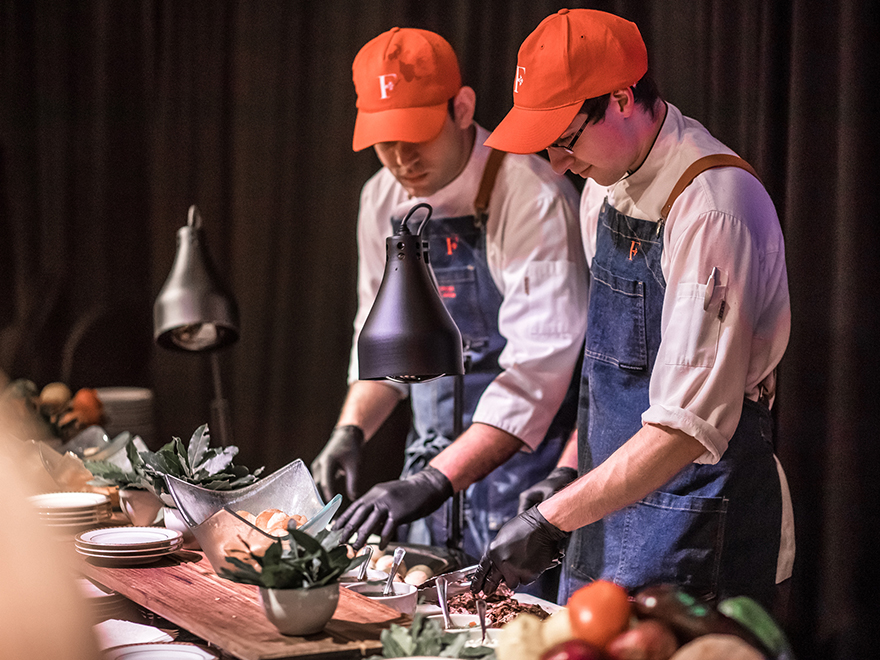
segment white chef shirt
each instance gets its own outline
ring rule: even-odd
[[[676,200],[665,224],[661,268],[666,284],[661,323],[661,343],[650,383],[648,408],[642,415],[642,422],[659,424],[684,431],[702,443],[707,450],[696,462],[716,463],[726,449],[740,419],[743,395],[757,401],[762,385],[772,399],[775,394],[775,371],[788,342],[791,319],[782,230],[773,204],[762,184],[742,168],[728,167],[709,170],[698,176]],[[682,172],[700,156],[732,152],[695,120],[685,117],[671,104],[658,137],[644,164],[633,174],[606,188],[588,179],[580,203],[585,251],[589,264],[595,254],[598,211],[605,197],[618,212],[640,219],[659,221],[661,209]],[[719,271],[709,311],[704,311],[704,296],[713,266]],[[721,299],[724,303],[723,321],[718,319]]]
[[[492,277],[503,298],[499,312],[499,331],[508,340],[498,360],[503,371],[485,388],[472,420],[497,427],[519,438],[531,450],[540,444],[566,392],[582,345],[586,324],[587,276],[577,215],[578,193],[569,181],[553,172],[548,162],[537,155],[505,155],[489,202],[487,228],[487,258]],[[425,201],[433,207],[433,218],[473,215],[475,200],[490,149],[482,145],[489,133],[478,125],[475,146],[465,169],[456,179],[432,196],[413,199],[385,167],[368,180],[361,191],[358,225],[358,308],[349,371],[349,383],[358,379],[357,339],[376,296],[385,268],[385,239],[391,235],[391,217],[402,219],[415,204]],[[419,210],[408,225],[417,228],[425,214]]]

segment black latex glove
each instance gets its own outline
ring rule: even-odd
[[[351,501],[356,500],[358,492],[357,488],[358,468],[360,462],[361,450],[364,443],[364,432],[358,427],[351,424],[334,428],[329,440],[310,466],[313,477],[325,500],[329,501],[338,493],[342,492],[340,481],[344,475],[346,494]]]
[[[521,514],[532,507],[539,504],[550,497],[573,481],[577,478],[577,470],[570,467],[557,467],[544,479],[535,484],[521,493],[519,499],[518,514]]]
[[[546,569],[559,562],[562,556],[562,545],[569,535],[548,522],[538,510],[536,505],[503,525],[481,560],[479,567],[471,582],[471,591],[476,594],[481,591],[488,595],[494,593],[502,578],[509,588],[514,589],[521,584],[530,584]]]
[[[380,533],[380,548],[384,548],[398,526],[422,518],[438,509],[453,493],[452,484],[444,474],[430,465],[421,471],[404,479],[386,482],[376,485],[347,509],[339,518],[335,524],[335,528],[343,530],[342,539],[349,539],[353,533],[357,531],[357,537],[352,545],[356,550],[362,547],[371,533],[375,532]]]

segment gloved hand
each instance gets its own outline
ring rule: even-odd
[[[422,470],[404,479],[386,482],[376,485],[347,509],[337,521],[333,527],[343,530],[342,539],[350,539],[352,532],[357,532],[357,537],[352,545],[356,550],[362,547],[371,533],[381,529],[379,548],[384,548],[399,525],[414,521],[431,513],[440,507],[453,493],[452,484],[444,474],[430,465]]]
[[[310,466],[313,477],[325,500],[329,502],[341,489],[340,479],[343,475],[345,479],[346,496],[352,501],[357,498],[357,488],[358,466],[360,461],[361,449],[364,443],[364,433],[360,427],[352,425],[334,427],[329,440]]]
[[[536,505],[503,525],[491,543],[488,550],[482,559],[471,583],[471,591],[476,594],[482,591],[487,595],[494,593],[502,578],[510,589],[514,589],[521,584],[530,584],[545,570],[560,561],[563,553],[561,546],[570,534],[559,529],[547,521],[539,511]]]
[[[539,504],[550,497],[573,481],[577,478],[577,470],[570,467],[557,467],[544,479],[535,484],[521,493],[519,499],[518,514],[521,514],[530,508]]]

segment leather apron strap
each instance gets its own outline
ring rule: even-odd
[[[747,171],[760,181],[760,178],[751,165],[740,157],[730,154],[713,154],[698,159],[686,169],[674,187],[667,201],[661,210],[660,225],[664,224],[672,207],[678,197],[691,182],[701,173],[709,169],[720,167],[739,167]]]
[[[502,162],[507,152],[492,149],[485,166],[481,182],[474,202],[476,222],[478,226],[484,224],[487,217],[487,210],[498,172]]]

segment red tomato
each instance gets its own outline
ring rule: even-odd
[[[626,590],[610,581],[598,580],[575,591],[568,601],[567,606],[573,632],[576,637],[603,649],[609,641],[628,627],[630,618],[630,604]]]

